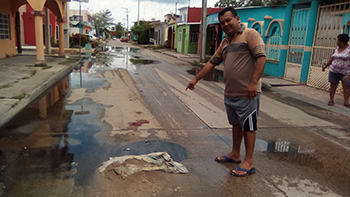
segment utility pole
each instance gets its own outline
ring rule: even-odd
[[[125,37],[125,18],[123,18],[124,23],[123,28],[123,36],[121,37]]]
[[[126,10],[127,26],[127,32],[129,28],[129,21],[128,12],[129,14],[128,8],[121,8]]]
[[[81,48],[82,50],[81,43],[81,34],[82,30],[81,32],[82,27],[80,26],[82,26],[82,22],[81,9],[81,1],[79,1],[79,60],[81,57]],[[81,69],[80,70],[81,72]]]
[[[140,0],[138,0],[138,10],[137,23],[139,26],[139,22],[140,8]]]
[[[177,5],[179,1],[179,0],[175,3],[175,16],[177,12]]]
[[[207,0],[202,0],[202,12],[201,29],[201,36],[200,53],[200,62],[204,62],[205,60],[206,37],[207,15]]]
[[[190,7],[190,0],[188,0],[188,7]]]
[[[89,3],[89,0],[72,0],[75,1],[79,2],[79,47],[80,45],[79,50],[79,60],[81,57],[81,35],[83,32],[82,27],[83,29],[82,25],[82,21],[81,10],[81,4],[82,2],[87,3]]]

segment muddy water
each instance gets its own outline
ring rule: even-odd
[[[93,73],[102,73],[107,70],[126,69],[131,73],[137,73],[138,67],[147,64],[157,63],[156,61],[144,59],[137,55],[137,49],[129,48],[115,48],[107,47],[106,51],[96,58],[95,63],[89,64],[70,74],[70,91],[85,89],[87,96],[69,104],[70,93],[48,109],[48,120],[40,120],[38,110],[33,108],[27,108],[18,115],[0,130],[0,196],[70,196],[74,191],[76,187],[82,188],[93,183],[96,170],[102,162],[107,160],[113,150],[124,150],[118,143],[112,145],[109,143],[101,144],[96,137],[99,133],[111,130],[111,126],[101,120],[105,112],[110,106],[95,102],[87,95],[101,88],[107,88],[110,84],[105,80]],[[188,153],[184,150],[179,160],[182,160]],[[160,146],[162,142],[151,142]],[[159,148],[156,151],[167,151]],[[137,151],[137,146],[133,150]]]

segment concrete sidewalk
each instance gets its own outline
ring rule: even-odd
[[[34,67],[36,60],[36,56],[26,55],[28,56],[17,56],[0,60],[0,127],[2,126],[21,111],[30,105],[33,104],[52,88],[69,74],[77,63],[77,60],[69,60],[64,58],[50,57],[46,57],[46,62],[48,66],[46,69],[39,67]]]
[[[335,103],[334,106],[328,106],[329,96],[329,92],[327,91],[304,85],[300,85],[300,84],[282,79],[271,77],[265,76],[267,77],[262,77],[263,89],[266,90],[276,92],[281,94],[301,101],[317,107],[337,113],[350,117],[350,109],[345,107],[343,104],[343,96],[336,94],[334,99]],[[180,59],[191,64],[195,61],[199,61],[199,54],[185,54],[179,53],[173,50],[167,49],[154,50],[155,51]],[[222,64],[218,66],[217,65],[216,69],[223,70],[223,66]]]

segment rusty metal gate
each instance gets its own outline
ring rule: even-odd
[[[299,82],[300,80],[301,71],[304,51],[305,44],[308,25],[310,8],[306,8],[296,7],[293,11],[293,15],[292,20],[290,37],[288,49],[288,53],[286,65],[284,78],[292,81]]]
[[[342,3],[323,6],[319,6],[318,19],[314,39],[312,54],[311,64],[309,70],[307,85],[308,85],[326,90],[329,90],[330,86],[328,80],[328,76],[329,70],[326,70],[326,72],[322,72],[322,66],[324,66],[330,58],[337,46],[337,36],[340,34],[345,33],[349,34],[350,24],[350,2],[345,2],[347,3]],[[342,93],[342,89],[340,85],[337,90],[337,93]]]

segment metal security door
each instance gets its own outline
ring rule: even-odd
[[[347,3],[342,3],[323,6],[319,6],[319,12],[317,24],[314,39],[314,43],[313,47],[311,64],[309,70],[308,80],[307,83],[308,85],[326,90],[329,90],[330,86],[328,80],[328,71],[322,73],[322,67],[330,58],[337,46],[337,35],[344,33],[349,34],[350,22],[350,2],[345,2]],[[342,89],[341,86],[338,86],[337,93],[342,93]]]
[[[300,78],[303,58],[305,44],[306,38],[309,19],[309,14],[310,8],[295,8],[293,11],[293,15],[292,20],[290,37],[288,55],[285,69],[285,73],[284,78],[291,81],[300,82]]]

